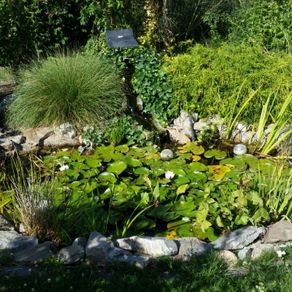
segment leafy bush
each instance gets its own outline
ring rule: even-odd
[[[174,114],[170,105],[170,101],[172,98],[172,90],[169,83],[167,81],[166,74],[161,70],[162,64],[162,60],[161,55],[152,49],[141,46],[133,49],[113,49],[109,50],[103,47],[101,54],[107,58],[113,60],[118,67],[122,70],[125,68],[125,60],[134,65],[135,69],[132,79],[132,84],[135,92],[143,101],[143,112],[152,114],[157,119],[163,122],[169,120],[167,119]]]
[[[38,56],[48,50],[53,50],[67,46],[74,47],[85,43],[87,34],[86,27],[80,25],[80,7],[86,0],[59,1],[47,0],[48,1],[30,0],[13,0],[15,1],[0,0],[0,65],[8,65],[17,66],[23,62],[27,63],[33,57]]]
[[[260,118],[261,108],[269,96],[275,96],[273,114],[279,109],[284,99],[292,89],[292,56],[283,54],[264,52],[261,48],[242,45],[238,46],[228,44],[224,44],[217,48],[212,48],[201,45],[196,45],[190,53],[180,55],[167,59],[163,68],[168,75],[173,88],[175,97],[171,101],[173,109],[177,111],[181,108],[187,111],[198,111],[200,115],[205,116],[214,114],[218,114],[224,117],[228,115],[235,102],[238,101],[234,108],[238,110],[253,90],[257,90],[257,98],[253,100],[251,106],[247,108],[242,116],[243,120],[250,123],[256,122]],[[287,111],[287,115],[291,115],[292,105],[290,105]],[[239,94],[239,98],[235,97]]]
[[[46,126],[50,126],[67,122],[71,123],[77,127],[82,127],[86,125],[96,125],[100,126],[113,117],[121,110],[124,99],[121,86],[121,81],[117,75],[114,66],[101,60],[99,57],[76,55],[64,56],[50,57],[39,64],[34,64],[30,69],[26,70],[22,73],[22,79],[16,91],[17,99],[9,106],[8,117],[9,126],[20,128]]]
[[[114,145],[118,145],[123,143],[132,144],[144,145],[146,141],[143,126],[138,124],[139,123],[129,116],[124,115],[119,117],[113,118],[105,130],[91,128],[87,129],[82,135],[83,142],[88,146],[92,147],[93,146],[98,146],[110,144]]]
[[[241,2],[239,9],[235,10],[232,18],[231,19],[231,31],[229,38],[231,42],[243,42],[251,44],[261,45],[269,50],[281,50],[292,53],[291,41],[292,43],[292,5],[290,0],[246,0]]]

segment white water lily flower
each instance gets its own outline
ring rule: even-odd
[[[69,166],[65,164],[61,165],[62,166],[58,169],[61,171],[65,171],[63,170],[69,169]]]
[[[166,179],[171,179],[176,175],[174,173],[170,171],[166,171],[165,176]]]
[[[286,255],[286,252],[285,251],[277,250],[276,252],[279,258],[280,258],[285,255]]]

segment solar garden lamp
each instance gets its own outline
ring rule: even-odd
[[[122,49],[133,48],[138,47],[138,43],[134,37],[133,31],[130,27],[129,29],[124,29],[106,30],[106,40],[107,46],[111,49]],[[127,59],[123,62],[125,62],[125,66],[124,77],[125,75],[124,91],[127,97],[127,106],[130,111],[135,114],[138,110],[137,105],[137,99],[132,86],[131,80],[135,70],[134,64],[129,61],[131,60]]]

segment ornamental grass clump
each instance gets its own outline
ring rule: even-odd
[[[3,84],[8,83],[12,83],[14,82],[14,78],[12,73],[10,69],[5,67],[0,67],[0,85]]]
[[[47,126],[59,125],[66,122],[73,124],[77,129],[87,125],[96,125],[100,127],[104,125],[106,121],[110,119],[121,111],[124,100],[124,95],[122,89],[122,82],[116,71],[114,66],[95,56],[86,56],[78,54],[72,55],[61,55],[48,58],[37,64],[33,64],[29,69],[25,70],[21,73],[21,81],[16,91],[16,99],[9,108],[8,113],[8,122],[9,126],[19,128],[25,128]]]

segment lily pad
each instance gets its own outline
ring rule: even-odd
[[[115,183],[117,180],[114,174],[110,172],[102,172],[98,177],[99,181],[104,182],[106,182]]]
[[[127,164],[131,167],[138,167],[142,166],[142,162],[138,159],[134,158],[130,156],[127,156],[125,160]]]
[[[191,158],[192,161],[196,162],[201,160],[201,156],[197,155],[192,155]]]
[[[122,153],[126,153],[130,150],[129,149],[128,145],[124,144],[122,145],[120,145],[115,147],[115,151],[117,151]]]
[[[144,167],[137,167],[139,168],[135,168],[133,171],[135,175],[145,175],[149,173],[150,171],[148,168]]]
[[[100,160],[99,160],[95,157],[87,157],[85,161],[88,166],[92,168],[97,168],[101,166],[101,164]]]
[[[188,153],[190,152],[194,154],[195,155],[199,155],[203,154],[205,150],[203,146],[197,145],[198,144],[191,142],[189,142],[184,145],[185,146],[178,147],[179,152],[182,153]]]
[[[199,162],[193,162],[188,165],[188,166],[191,171],[201,172],[208,171],[208,167],[204,164]]]
[[[211,180],[219,181],[223,179],[226,173],[231,171],[231,168],[229,166],[225,165],[212,165],[208,166],[210,170],[211,174],[209,177],[210,181]]]
[[[122,161],[118,161],[114,162],[110,164],[109,165],[107,169],[107,172],[109,172],[113,173],[117,175],[121,174],[127,167],[127,166],[126,162]]]
[[[213,158],[213,156],[216,160],[220,160],[225,159],[227,155],[225,151],[214,149],[213,149],[206,151],[204,154],[205,158]]]

